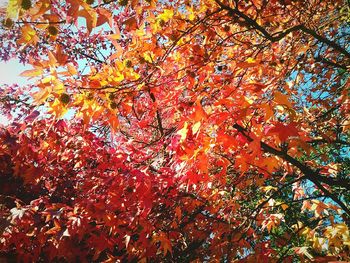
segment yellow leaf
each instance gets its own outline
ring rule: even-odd
[[[314,236],[313,241],[313,248],[319,251],[321,251],[325,244],[326,240],[325,238],[321,238],[321,237]]]
[[[143,57],[147,62],[152,64],[154,62],[153,58],[154,60],[154,54],[151,52],[149,51],[145,53],[144,52]]]
[[[257,61],[255,59],[250,57],[251,58],[249,58],[245,61],[248,63],[254,63]]]
[[[254,101],[253,99],[246,96],[244,96],[246,103],[247,101],[249,105],[251,105],[255,102]]]
[[[297,247],[296,249],[295,247],[295,251],[297,254],[301,254],[304,255],[309,259],[313,259],[313,257],[308,251],[308,247]]]
[[[51,112],[58,118],[62,117],[68,110],[57,98],[51,103],[50,108],[50,112]]]
[[[9,0],[7,7],[6,14],[7,18],[9,18],[13,19],[17,18],[18,13],[21,0]]]
[[[192,8],[187,8],[188,13],[189,11],[188,18],[191,22],[192,21],[195,19],[195,14],[193,8],[191,7]]]
[[[180,144],[181,143],[186,139],[188,131],[188,124],[189,123],[185,122],[184,127],[176,133],[179,134],[181,136],[180,140]]]
[[[47,99],[50,94],[49,90],[46,88],[39,92],[36,92],[33,96],[34,99],[37,104],[41,104],[42,103]]]
[[[158,15],[157,19],[160,19],[164,21],[165,22],[169,21],[172,17],[173,17],[174,13],[173,9],[164,9],[163,13],[162,13],[159,15]]]
[[[270,185],[268,186],[261,187],[262,189],[266,194],[270,192],[270,191],[277,190],[277,187],[275,187]]]
[[[113,81],[116,82],[120,82],[124,80],[124,75],[118,72],[117,72],[113,78]]]
[[[192,133],[195,134],[197,133],[201,125],[201,122],[199,121],[195,123],[192,127]]]
[[[56,77],[51,75],[52,76],[48,76],[42,79],[41,79],[40,83],[43,84],[45,84],[50,83],[56,79]]]
[[[43,74],[43,70],[40,68],[34,68],[36,69],[27,70],[21,73],[20,76],[25,77],[35,77]]]
[[[181,60],[181,56],[180,52],[174,51],[172,57],[173,55],[173,60],[174,58],[175,62],[179,62]]]

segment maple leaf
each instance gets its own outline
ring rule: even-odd
[[[153,237],[153,242],[160,242],[160,247],[163,251],[163,254],[166,256],[168,252],[172,253],[172,248],[170,240],[167,238],[165,233],[163,232],[159,232],[154,236]]]
[[[20,75],[24,77],[34,77],[42,75],[44,71],[43,70],[42,68],[34,68],[36,69],[27,70],[21,73]]]
[[[275,92],[274,96],[274,100],[277,104],[282,105],[283,105],[289,108],[293,108],[292,105],[289,100],[287,95],[285,95],[280,92]]]
[[[86,25],[89,33],[93,31],[91,30],[97,26],[97,21],[98,21],[96,12],[90,8],[91,7],[84,3],[83,7],[85,8],[83,9],[78,11],[77,14],[78,16],[83,17],[84,17],[86,21]]]
[[[297,137],[299,136],[299,132],[296,126],[296,123],[293,123],[285,124],[278,122],[280,123],[275,124],[274,126],[267,129],[265,131],[266,134],[277,134],[279,138],[282,142],[284,142],[291,137]]]
[[[171,261],[177,262],[200,261],[291,261],[347,259],[349,241],[347,192],[350,186],[348,156],[349,69],[350,54],[345,44],[347,40],[346,5],[341,1],[250,1],[139,1],[135,0],[105,1],[82,0],[52,1],[10,0],[7,13],[0,9],[5,18],[0,37],[0,58],[5,61],[14,58],[31,67],[21,75],[38,80],[27,85],[2,85],[0,89],[0,110],[10,121],[0,124],[0,203],[1,253],[19,258],[25,262],[68,261],[152,262]]]
[[[23,44],[36,44],[39,39],[34,28],[29,25],[26,25],[21,28],[21,37],[22,38],[18,39],[18,43]]]
[[[188,131],[188,124],[189,123],[185,122],[183,128],[178,131],[177,134],[179,134],[181,136],[180,139],[180,143],[181,143],[186,139]]]
[[[19,10],[20,1],[16,0],[9,0],[7,6],[6,12],[6,16],[9,18],[17,18],[17,17]]]
[[[133,31],[137,29],[138,27],[138,25],[137,20],[135,16],[134,16],[132,17],[131,17],[125,20],[124,23],[126,27],[126,30],[129,31]]]

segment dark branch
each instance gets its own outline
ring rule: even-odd
[[[336,181],[334,179],[321,176],[320,174],[309,167],[290,156],[285,151],[281,151],[274,148],[263,142],[260,142],[261,147],[265,152],[273,154],[283,159],[296,167],[303,173],[305,177],[316,185],[323,193],[329,197],[336,203],[350,216],[350,209],[335,195],[326,189],[322,184],[323,183],[330,185],[336,185]],[[241,126],[237,124],[234,124],[233,127],[234,128],[243,135],[250,141],[254,140],[246,133],[246,129]],[[342,185],[337,185],[338,186],[344,187],[349,190],[349,187],[350,186],[341,181]]]
[[[312,36],[319,41],[326,44],[331,47],[335,50],[341,53],[348,58],[350,58],[350,54],[347,50],[336,43],[332,41],[327,38],[320,35],[315,31],[309,28],[302,24],[294,26],[281,32],[271,35],[265,28],[258,24],[255,20],[238,10],[238,8],[233,8],[229,6],[224,4],[218,0],[215,0],[218,5],[223,9],[226,10],[231,17],[235,17],[236,16],[243,19],[247,25],[255,29],[261,33],[264,37],[272,42],[276,42],[280,40],[290,33],[296,31],[301,31],[307,34]]]
[[[163,137],[164,133],[164,129],[162,125],[161,115],[160,114],[159,109],[157,109],[156,114],[158,126],[159,132],[160,130],[161,137]],[[155,97],[153,93],[149,91],[149,94],[153,102],[157,102],[156,101]]]

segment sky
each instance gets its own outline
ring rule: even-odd
[[[7,62],[0,61],[0,85],[7,84],[12,84],[16,83],[21,85],[26,84],[26,78],[22,77],[19,76],[20,73],[30,68],[29,66],[25,67],[21,64],[15,59],[13,59]],[[0,0],[0,9],[6,9],[7,4],[9,0]]]
[[[19,76],[22,72],[32,68],[29,66],[23,66],[18,60],[14,59],[11,60],[6,62],[2,61],[0,61],[0,85],[7,84],[14,84],[16,83],[20,85],[23,85],[27,83],[27,77],[23,77]]]
[[[0,60],[0,86],[5,85],[17,84],[20,86],[25,85],[31,83],[33,83],[33,80],[29,79],[26,77],[21,77],[20,74],[24,71],[29,69],[33,69],[31,65],[28,65],[24,66],[23,64],[19,63],[18,59],[14,58],[6,62]],[[7,6],[8,0],[0,0],[0,21],[2,20],[1,13],[5,12]],[[1,125],[5,125],[9,122],[8,121],[6,117],[0,113],[0,127]],[[69,116],[68,117],[72,115],[71,113],[65,115]]]

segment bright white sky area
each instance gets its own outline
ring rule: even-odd
[[[0,7],[6,7],[8,2],[8,0],[0,0]]]
[[[24,67],[19,61],[15,59],[11,59],[11,60],[6,62],[0,61],[0,85],[7,84],[14,84],[16,83],[20,85],[26,84],[26,78],[22,77],[18,75],[25,70],[32,68],[30,66]],[[8,1],[9,0],[0,0],[0,9],[6,9]],[[1,18],[0,18],[1,21],[3,19]]]
[[[20,85],[26,84],[26,78],[20,77],[19,74],[25,70],[29,69],[31,67],[25,67],[21,64],[15,59],[13,59],[7,62],[0,61],[0,85],[7,84],[12,84],[16,83]],[[7,6],[8,0],[0,0],[0,11],[5,11]],[[4,18],[0,17],[0,21]]]
[[[24,66],[15,59],[6,62],[0,61],[0,85],[7,84],[16,84],[14,83],[21,85],[28,83],[27,77],[23,77],[19,76],[22,72],[33,67],[29,66]]]

